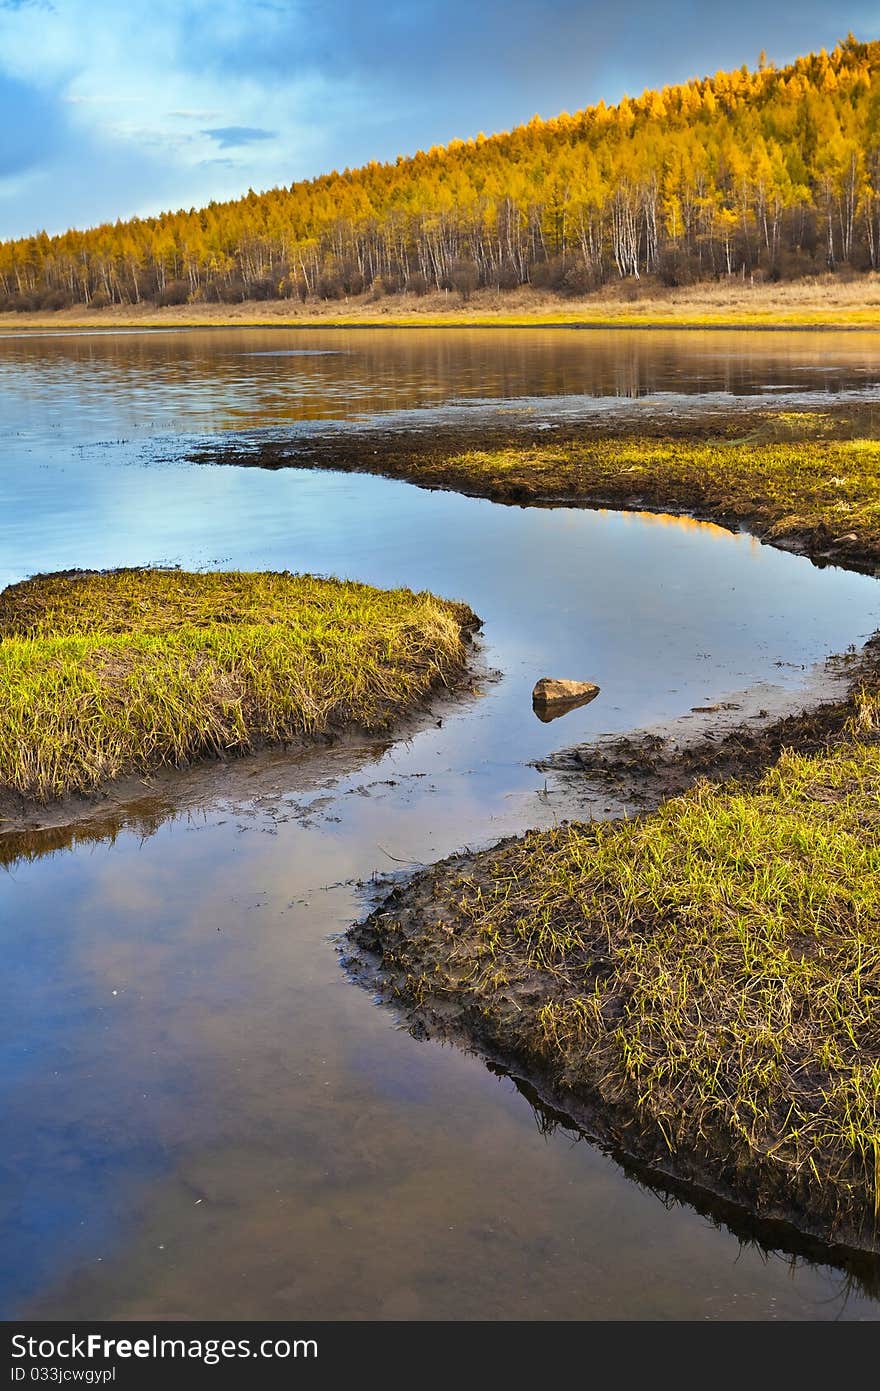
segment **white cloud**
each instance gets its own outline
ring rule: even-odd
[[[330,161],[333,132],[350,117],[356,96],[342,79],[323,76],[304,55],[308,34],[296,4],[275,5],[233,0],[160,0],[123,8],[109,0],[57,0],[53,9],[0,5],[0,74],[27,84],[56,102],[68,137],[63,143],[64,171],[53,168],[51,156],[37,169],[28,171],[24,198],[20,170],[15,184],[0,182],[0,236],[21,234],[39,223],[55,228],[238,194],[247,186],[266,187],[317,172]],[[216,161],[217,139],[213,130],[274,133],[271,139],[252,138],[247,146],[244,178],[238,166]],[[144,176],[140,181],[124,177],[117,193],[113,185],[126,163]],[[9,226],[10,217],[32,207],[34,217],[25,225]],[[79,192],[65,174],[71,163],[81,164]]]

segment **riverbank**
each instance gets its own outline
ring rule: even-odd
[[[584,297],[563,298],[526,286],[511,291],[477,290],[465,303],[455,292],[354,296],[341,300],[301,301],[286,299],[224,304],[199,302],[160,307],[146,302],[91,310],[81,305],[61,310],[0,314],[0,334],[35,329],[190,327],[319,327],[560,326],[594,328],[880,328],[880,275],[873,273],[848,277],[830,274],[793,282],[748,282],[738,278],[683,287],[665,287],[656,281],[620,281]]]
[[[448,460],[449,477],[461,476],[472,483],[481,479],[501,497],[520,503],[593,499],[612,506],[684,511],[729,525],[745,526],[758,538],[804,553],[816,560],[871,567],[880,555],[880,440],[803,439],[786,443],[764,440],[706,440],[593,439],[569,445],[467,452]]]
[[[360,584],[288,574],[125,569],[38,576],[0,592],[0,825],[12,830],[32,805],[95,793],[122,777],[206,758],[226,758],[266,746],[328,741],[346,732],[381,733],[418,708],[432,692],[460,683],[477,618],[466,606],[401,589],[384,591]]]
[[[745,527],[758,538],[815,559],[873,571],[880,558],[880,441],[873,407],[767,413],[730,412],[705,418],[621,420],[613,434],[611,421],[561,426],[551,434],[517,426],[473,429],[440,427],[429,432],[394,430],[369,436],[336,434],[277,441],[224,441],[219,448],[207,443],[192,455],[193,461],[269,468],[302,467],[370,473],[520,506],[563,505],[683,513],[731,527]]]
[[[761,777],[736,785],[701,782],[650,814],[621,822],[571,824],[446,861],[398,888],[351,938],[374,962],[367,978],[404,1009],[411,1026],[430,1035],[456,1039],[522,1072],[594,1136],[620,1154],[748,1208],[759,1220],[782,1222],[836,1245],[877,1251],[880,1056],[877,868],[880,840],[880,696],[876,682],[853,692],[847,712],[829,707],[820,753],[798,753],[796,721],[785,732],[793,743]],[[815,713],[804,726],[813,740],[818,733]]]
[[[351,937],[373,965],[368,975],[420,1031],[455,1039],[520,1072],[614,1151],[833,1245],[880,1251],[880,957],[878,953],[880,840],[880,662],[872,645],[856,663],[848,697],[766,730],[737,731],[680,753],[625,741],[593,758],[584,750],[547,764],[618,784],[636,761],[665,800],[640,816],[617,822],[562,825],[478,854],[453,857],[399,887]],[[880,445],[871,438],[841,439],[845,421],[792,422],[805,437],[793,440],[602,439],[464,453],[410,472],[414,482],[479,491],[506,501],[677,508],[748,528],[772,543],[828,560],[875,569],[880,561]]]

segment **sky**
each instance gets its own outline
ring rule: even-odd
[[[779,66],[802,53],[831,47],[850,30],[860,39],[880,37],[880,3],[850,3],[846,0],[741,0],[735,5],[691,0],[346,0],[0,0],[0,239],[187,207],[417,150],[555,114],[747,63],[754,67],[761,49]]]

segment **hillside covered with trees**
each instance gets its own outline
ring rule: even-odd
[[[479,285],[506,289],[528,283],[564,294],[584,294],[613,279],[652,277],[667,285],[746,274],[785,279],[843,267],[864,270],[880,268],[880,42],[861,43],[850,37],[829,54],[823,51],[778,70],[762,60],[756,72],[743,68],[545,121],[536,118],[508,133],[449,143],[388,164],[373,163],[232,201],[79,231],[0,242],[0,310],[154,302],[160,304],[287,297],[337,299],[353,294],[454,289],[465,300]]]

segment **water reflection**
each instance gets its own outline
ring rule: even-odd
[[[729,1232],[736,1238],[740,1254],[757,1254],[761,1259],[780,1261],[790,1278],[795,1279],[800,1268],[821,1267],[833,1292],[828,1296],[838,1316],[844,1311],[851,1299],[864,1297],[874,1300],[880,1298],[880,1255],[839,1247],[830,1252],[828,1246],[781,1222],[758,1221],[746,1210],[704,1190],[698,1190],[638,1163],[612,1148],[600,1146],[616,1161],[631,1180],[661,1203],[667,1211],[674,1211],[684,1205],[694,1209],[718,1230]],[[497,1064],[487,1061],[486,1066],[499,1077],[507,1077],[530,1107],[539,1134],[548,1140],[562,1133],[572,1142],[594,1145],[600,1143],[577,1124],[570,1115],[547,1102],[532,1083]]]
[[[879,335],[873,333],[649,332],[584,333],[558,329],[348,330],[224,329],[165,332],[34,334],[0,338],[0,381],[6,429],[26,439],[58,437],[117,445],[131,435],[252,429],[435,407],[442,403],[543,397],[636,399],[667,393],[690,396],[727,393],[740,397],[774,392],[836,392],[877,387]]]
[[[827,1317],[841,1276],[804,1263],[793,1274],[697,1211],[633,1183],[615,1161],[543,1120],[539,1130],[519,1087],[460,1050],[418,1042],[342,975],[328,933],[339,932],[363,907],[357,882],[406,820],[426,845],[432,808],[399,803],[391,767],[375,769],[376,795],[362,796],[364,769],[322,790],[310,816],[224,805],[197,817],[116,829],[114,844],[95,841],[41,862],[19,862],[2,886],[10,998],[1,1021],[5,1115],[3,1312],[41,1317],[314,1317],[541,1318],[739,1316]],[[861,1286],[850,1293],[844,1316],[866,1316],[874,1308]]]

